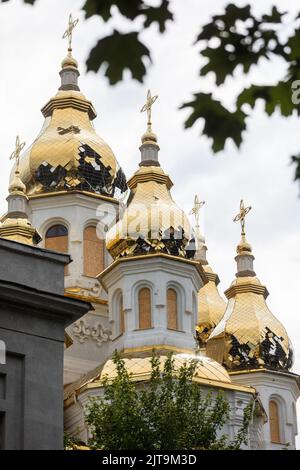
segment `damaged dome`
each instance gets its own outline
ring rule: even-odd
[[[70,65],[70,61],[63,60],[61,74],[62,84],[58,92],[42,109],[45,120],[42,130],[29,149],[20,158],[20,177],[26,186],[27,194],[32,195],[56,191],[75,190],[82,190],[113,197],[117,188],[122,193],[127,189],[126,178],[115,157],[114,153],[108,145],[95,131],[92,120],[97,116],[93,106],[80,91],[77,82],[79,74],[75,62]],[[11,174],[12,179],[14,174],[14,168]]]

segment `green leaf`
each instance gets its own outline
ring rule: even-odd
[[[225,28],[228,29],[233,26],[234,26],[237,20],[245,21],[251,17],[251,9],[250,5],[247,5],[243,7],[239,7],[233,4],[228,4],[225,9],[225,14],[221,15],[217,15],[213,17],[214,22],[215,21],[220,21],[224,22]]]
[[[236,67],[241,66],[246,75],[252,66],[257,64],[260,58],[264,58],[269,59],[272,54],[280,55],[286,59],[286,53],[283,46],[280,43],[277,30],[271,26],[267,29],[263,21],[256,18],[252,15],[249,4],[241,8],[231,4],[226,7],[224,14],[214,16],[211,22],[203,26],[202,30],[195,41],[206,41],[206,47],[201,51],[201,55],[207,58],[208,62],[201,68],[200,75],[205,75],[210,72],[215,73],[217,85],[223,84],[227,76],[233,75]],[[277,22],[283,15],[276,8],[272,10],[272,15],[265,15],[265,22]],[[219,43],[217,47],[211,47],[209,41],[214,38],[218,40]]]
[[[221,15],[217,15],[213,16],[211,22],[203,26],[202,29],[195,42],[202,40],[209,40],[215,37],[220,37],[220,34],[225,31],[226,35],[229,34],[230,30],[235,24],[237,20],[245,21],[252,17],[249,5],[242,7],[238,7],[234,4],[230,4],[225,8],[225,13]]]
[[[112,35],[100,39],[95,47],[91,51],[87,63],[87,70],[97,72],[103,63],[106,66],[105,75],[109,80],[112,85],[122,80],[124,70],[129,69],[133,78],[141,82],[146,73],[146,69],[143,61],[143,57],[147,57],[151,60],[149,49],[144,44],[139,41],[137,32],[134,32],[122,34],[115,30]]]
[[[35,0],[23,0],[25,4],[26,3],[31,5],[35,5],[33,4],[37,1]],[[2,3],[3,1],[3,3],[8,1],[10,0],[1,0]]]
[[[142,15],[143,13],[146,17],[144,24],[145,29],[155,22],[158,23],[160,33],[164,32],[166,28],[166,22],[169,20],[173,20],[173,15],[169,8],[169,0],[162,0],[161,6],[155,7],[148,7],[142,10]]]
[[[277,85],[271,86],[262,86],[254,85],[242,91],[237,99],[237,106],[239,110],[245,103],[249,104],[253,109],[257,100],[262,99],[265,103],[265,111],[269,116],[273,114],[276,109],[285,117],[289,116],[296,110],[300,115],[300,109],[299,105],[293,103],[292,98],[292,94],[291,81],[282,82],[281,80]]]
[[[300,181],[300,154],[296,155],[291,157],[291,161],[294,165],[295,163],[295,172],[294,179],[295,181],[298,180]]]
[[[289,56],[290,60],[300,60],[300,52],[299,48],[300,34],[300,28],[297,28],[289,39],[287,43],[287,45],[290,49],[290,53]]]
[[[196,121],[201,118],[205,121],[203,133],[213,140],[212,148],[214,152],[217,152],[223,150],[227,139],[231,138],[233,140],[237,147],[239,147],[242,141],[242,133],[246,128],[245,120],[246,114],[240,110],[233,112],[228,111],[220,102],[213,99],[211,94],[199,93],[194,94],[194,101],[183,104],[180,109],[190,107],[194,110],[185,122],[185,129],[193,126]]]
[[[272,6],[272,11],[270,15],[265,14],[262,16],[262,20],[263,22],[272,23],[280,23],[282,22],[282,18],[285,14],[286,16],[286,12],[281,13],[278,11],[276,6]]]
[[[143,5],[143,0],[132,0],[128,1],[120,0],[86,0],[86,2],[82,8],[85,12],[85,16],[88,18],[94,15],[98,15],[102,17],[104,21],[108,21],[111,16],[111,7],[116,6],[119,10],[122,15],[132,20],[136,18],[140,14],[140,10]]]

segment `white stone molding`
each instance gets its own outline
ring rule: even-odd
[[[89,324],[86,319],[83,318],[74,323],[73,328],[73,333],[76,338],[78,338],[79,343],[84,343],[85,341],[90,339],[96,342],[97,346],[101,346],[105,342],[110,341],[111,331],[103,327],[102,322],[97,322],[93,325]]]

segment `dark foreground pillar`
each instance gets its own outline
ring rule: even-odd
[[[11,241],[0,239],[0,411],[0,449],[63,449],[63,367],[64,333],[66,326],[78,319],[91,308],[89,303],[69,298],[64,296],[64,266],[70,262],[70,256]],[[5,364],[1,364],[4,356],[3,350],[5,346]]]

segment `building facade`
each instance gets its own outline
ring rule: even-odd
[[[128,368],[137,383],[149,379],[151,350],[155,349],[163,362],[168,352],[173,352],[178,367],[185,361],[196,360],[198,365],[194,380],[204,389],[223,390],[230,404],[231,415],[223,430],[232,439],[242,424],[244,407],[254,398],[258,410],[250,426],[247,449],[265,449],[294,448],[297,433],[296,404],[299,394],[299,377],[291,369],[293,361],[291,344],[285,329],[269,310],[265,301],[268,293],[254,273],[252,248],[246,240],[244,229],[246,210],[242,204],[238,218],[242,221],[242,239],[237,249],[237,272],[235,280],[226,292],[227,303],[218,290],[219,277],[207,263],[205,238],[200,233],[198,223],[194,230],[187,216],[173,200],[171,190],[173,183],[160,165],[158,138],[152,129],[151,110],[156,97],[149,93],[144,108],[148,116],[147,129],[141,140],[139,167],[128,182],[109,145],[97,134],[92,124],[97,112],[80,90],[78,66],[70,46],[60,72],[61,82],[58,93],[41,109],[45,120],[41,131],[33,143],[21,156],[11,174],[10,189],[19,192],[18,210],[12,208],[16,198],[10,202],[13,225],[23,211],[40,248],[71,255],[72,262],[64,267],[64,297],[70,301],[83,300],[90,303],[90,310],[66,328],[64,360],[64,381],[65,429],[86,442],[90,434],[83,416],[89,398],[103,395],[102,379],[105,373],[113,378],[116,373],[111,357],[115,349],[124,356]],[[10,238],[10,217],[1,218],[0,236]],[[126,205],[119,203],[124,196],[128,196]]]

